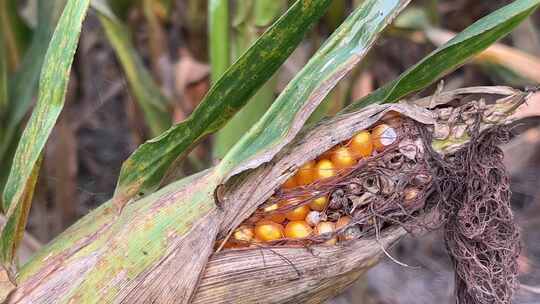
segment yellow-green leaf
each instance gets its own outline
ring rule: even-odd
[[[124,25],[120,19],[116,18],[108,8],[106,3],[101,1],[92,1],[92,6],[98,12],[98,16],[109,41],[113,47],[127,77],[130,90],[141,108],[151,132],[151,136],[157,136],[171,126],[171,117],[167,108],[170,103],[162,93],[143,63],[131,41],[131,34],[128,28]]]
[[[30,206],[24,206],[33,193],[33,187],[39,166],[39,159],[48,138],[63,107],[71,68],[83,21],[89,4],[89,0],[69,0],[61,16],[53,35],[46,54],[39,82],[38,100],[31,117],[23,133],[18,145],[8,179],[3,192],[3,209],[9,213],[13,218],[7,218],[8,222],[17,223],[15,229],[5,224],[0,236],[0,253],[6,264],[13,257],[12,252],[16,246],[19,230],[25,226],[24,210]],[[10,210],[21,210],[16,212]]]

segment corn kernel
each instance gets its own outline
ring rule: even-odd
[[[350,148],[352,152],[356,159],[359,159],[367,157],[371,155],[373,150],[373,144],[370,132],[365,130],[358,133],[351,138],[350,144]]]
[[[261,220],[263,221],[258,222],[254,230],[256,238],[264,242],[272,241],[281,239],[284,235],[283,230],[283,226],[277,223],[271,221],[265,220]]]
[[[334,165],[338,168],[342,169],[351,167],[356,163],[356,159],[355,159],[352,151],[347,147],[339,147],[331,157],[331,159],[330,159]]]
[[[335,229],[338,230],[352,222],[352,218],[349,216],[343,216],[339,218],[337,222],[336,221]]]
[[[298,186],[297,182],[295,178],[295,176],[292,176],[288,178],[282,185],[283,188],[286,189],[294,188],[294,187]]]
[[[306,205],[302,205],[286,213],[285,216],[288,220],[292,221],[299,220],[304,220],[310,210],[308,206]]]
[[[312,183],[315,179],[315,161],[309,161],[300,167],[296,175],[296,178],[298,185],[307,185]]]
[[[312,234],[313,230],[305,221],[291,221],[286,225],[285,230],[285,235],[287,238],[298,239],[302,239],[308,237]]]
[[[308,205],[310,209],[317,211],[323,211],[326,207],[328,203],[328,200],[326,196],[323,196],[312,200]]]
[[[321,159],[316,165],[316,178],[317,180],[321,180],[332,177],[336,175],[336,170],[334,165],[330,160],[326,159]]]
[[[274,214],[267,215],[265,218],[272,221],[278,223],[283,223],[281,222],[285,221],[285,215],[280,213],[272,213]],[[276,203],[264,208],[263,211],[265,212],[269,212],[274,211],[278,209],[279,205]]]
[[[234,231],[233,236],[234,239],[241,242],[250,242],[254,237],[254,230],[252,227],[246,226],[240,226]]]
[[[397,139],[397,135],[396,130],[386,124],[380,124],[373,129],[372,134],[372,139],[374,148],[378,151],[382,151],[385,147],[390,145],[394,143]]]
[[[315,211],[310,211],[307,215],[305,219],[306,223],[311,226],[313,227],[317,225],[320,221],[321,220],[321,216],[319,212]]]
[[[321,222],[316,226],[315,230],[315,234],[320,235],[322,235],[326,233],[331,233],[335,232],[336,228],[336,227],[335,223],[329,222]],[[325,240],[325,244],[330,245],[335,245],[337,242],[337,237],[335,236],[330,239],[326,241]]]

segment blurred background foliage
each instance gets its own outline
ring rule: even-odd
[[[95,0],[83,27],[67,92],[66,104],[46,148],[27,229],[41,242],[48,241],[90,210],[112,196],[122,162],[142,143],[185,119],[201,101],[212,84],[294,2],[285,0]],[[384,33],[364,61],[336,86],[310,118],[311,123],[334,114],[393,79],[476,20],[512,1],[419,0],[412,3]],[[66,0],[0,0],[0,191],[4,186],[21,133],[35,100],[41,65],[55,26]],[[178,171],[180,175],[188,175],[214,165],[265,112],[292,77],[297,73],[331,33],[362,0],[334,0],[326,14],[273,77],[253,96],[248,104],[212,138],[201,141]],[[424,266],[406,279],[395,274],[405,272],[388,263],[371,271],[368,281],[360,283],[334,303],[367,303],[365,289],[371,295],[372,303],[432,303],[449,297],[451,275],[438,238],[428,236],[424,239],[404,241],[395,251],[395,255],[410,264]],[[491,47],[445,79],[446,89],[476,85],[537,86],[540,82],[540,13],[536,12],[501,42]],[[540,228],[540,192],[536,184],[540,174],[540,121],[532,119],[517,128],[526,135],[515,139],[505,148],[514,191],[513,201],[528,244],[532,244],[520,258],[524,280],[540,282],[540,235],[528,232]],[[423,293],[427,283],[435,292],[420,301],[413,295]],[[534,303],[539,300],[531,294],[521,294],[519,303]],[[38,240],[26,240],[29,249],[39,247]],[[533,147],[527,155],[518,148],[525,144]],[[425,91],[433,92],[435,85]],[[388,286],[396,286],[388,293]]]

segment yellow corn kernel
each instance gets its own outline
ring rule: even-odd
[[[296,239],[302,239],[308,237],[313,233],[313,229],[304,221],[291,221],[286,225],[285,230],[285,235],[287,238]]]
[[[365,130],[358,133],[352,137],[349,146],[354,156],[357,160],[363,158],[367,157],[371,155],[373,151],[373,144],[370,132]]]

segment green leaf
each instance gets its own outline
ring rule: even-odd
[[[211,77],[213,82],[217,81],[229,66],[229,21],[228,0],[209,0],[208,19],[208,32],[210,53]]]
[[[130,90],[134,95],[136,100],[142,109],[147,123],[150,129],[152,136],[157,136],[171,126],[171,119],[167,107],[169,103],[167,99],[161,92],[158,86],[144,65],[130,39],[131,34],[128,28],[106,7],[106,3],[100,2],[92,1],[92,7],[98,12],[98,16],[108,39],[114,49],[119,60],[127,77]]]
[[[17,67],[21,60],[21,58],[27,46],[28,41],[31,36],[31,32],[27,25],[21,19],[17,11],[18,1],[8,0],[0,0],[0,28],[3,33],[4,45],[5,50],[4,51],[7,57],[7,62],[10,70],[13,71]]]
[[[157,188],[170,165],[179,157],[184,156],[201,140],[206,136],[220,129],[276,71],[297,46],[310,26],[323,15],[331,0],[315,0],[313,1],[298,1],[271,27],[255,42],[251,48],[234,63],[212,87],[204,99],[195,110],[188,119],[165,132],[160,136],[149,141],[139,147],[122,166],[119,180],[115,193],[115,201],[122,205],[136,194],[149,192]]]
[[[2,231],[0,237],[0,252],[4,263],[11,262],[12,253],[17,244],[18,235],[25,225],[24,211],[30,207],[25,205],[31,196],[39,168],[39,160],[47,140],[63,107],[71,68],[83,21],[89,4],[89,0],[69,0],[61,16],[53,35],[45,57],[42,71],[39,82],[38,100],[27,125],[23,133],[16,151],[12,167],[3,194],[3,208],[11,218],[6,219],[16,224],[9,230],[7,225]]]
[[[370,48],[380,33],[410,1],[387,1],[365,0],[343,23],[332,35],[288,85],[264,116],[259,121],[229,152],[215,170],[226,178],[250,168],[254,168],[265,162],[269,161],[284,145],[291,141],[304,124],[307,119],[337,82],[359,62]]]
[[[34,165],[22,191],[19,201],[15,204],[11,205],[12,208],[9,208],[6,213],[6,222],[2,229],[0,236],[0,258],[3,265],[10,265],[16,255],[16,251],[23,237],[32,201],[35,186],[37,182],[43,156],[41,154]]]
[[[465,63],[468,59],[477,54],[510,32],[533,12],[540,4],[539,0],[517,0],[475,22],[442,46],[434,51],[394,80],[362,99],[348,106],[343,112],[355,111],[371,104],[375,104],[395,102],[406,95],[426,87],[441,77]]]
[[[286,2],[283,0],[256,0],[253,8],[254,10],[254,20],[255,24],[253,25],[260,27],[264,27],[269,25],[275,21],[275,20],[280,14],[282,10],[286,5]]]
[[[252,97],[245,107],[240,110],[214,137],[213,154],[214,158],[221,159],[230,149],[264,114],[271,104],[274,99],[274,93],[277,80],[274,76]],[[232,38],[232,52],[235,59],[239,57],[259,36],[262,26],[268,26],[278,18],[284,6],[282,1],[270,0],[259,0],[250,5],[243,5],[241,11],[236,11],[235,23],[231,34]]]
[[[12,150],[18,139],[15,135],[19,132],[22,121],[32,106],[32,99],[36,92],[37,87],[43,61],[57,21],[64,7],[66,0],[38,1],[38,25],[34,33],[31,44],[24,56],[20,66],[16,73],[9,80],[10,101],[6,116],[7,120],[5,124],[5,132],[0,140],[0,162],[3,167],[11,156],[7,150]]]
[[[8,70],[4,39],[3,31],[0,30],[0,138],[2,137],[3,131],[3,123],[6,116],[6,111],[8,107]]]

